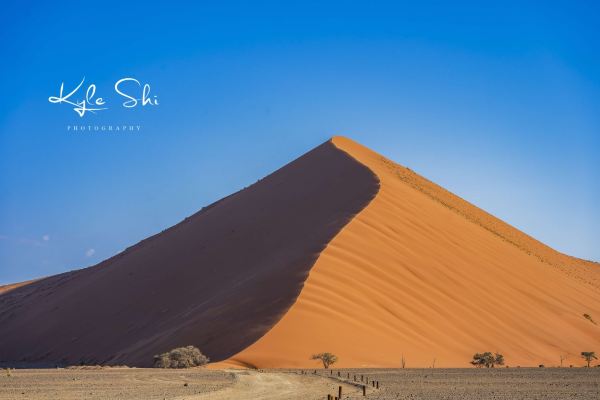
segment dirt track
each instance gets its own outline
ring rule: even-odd
[[[326,398],[327,394],[337,395],[339,385],[342,385],[344,397],[348,395],[354,397],[361,393],[356,387],[327,378],[310,374],[304,375],[292,372],[270,372],[240,371],[234,373],[237,380],[235,384],[221,391],[203,394],[197,399],[239,399],[248,398],[265,400],[278,399],[321,399]]]

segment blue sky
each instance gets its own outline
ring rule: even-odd
[[[8,1],[0,16],[0,88],[0,285],[95,264],[146,237],[172,225],[206,205],[253,182],[334,135],[346,135],[412,169],[559,250],[583,258],[600,260],[600,41],[599,7],[593,2],[499,2],[495,7],[475,2],[313,2],[231,2],[159,3],[63,2],[51,5]],[[107,101],[110,109],[80,118],[68,105],[48,103],[48,96],[57,96],[61,82],[72,88],[85,77]],[[112,86],[122,77],[134,77],[149,85],[161,104],[124,110]],[[70,134],[65,126],[81,122],[100,125],[141,124],[140,134]]]

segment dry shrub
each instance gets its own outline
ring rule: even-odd
[[[154,368],[188,368],[205,365],[209,362],[209,358],[202,354],[200,350],[193,346],[187,346],[185,347],[177,348],[162,354],[154,356]]]

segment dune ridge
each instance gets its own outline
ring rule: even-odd
[[[8,284],[0,286],[0,294],[5,293],[20,287],[27,285],[36,281],[35,279],[31,280],[12,284]]]
[[[528,235],[487,212],[471,204],[440,186],[417,174],[409,168],[403,167],[381,156],[380,162],[389,168],[391,174],[395,174],[397,178],[425,194],[431,198],[512,244],[528,254],[534,255],[541,261],[562,269],[565,272],[573,275],[579,279],[600,289],[599,274],[589,274],[590,268],[599,268],[599,263],[567,255],[558,251]]]
[[[579,351],[600,348],[600,327],[583,318],[583,314],[600,315],[599,264],[563,255],[427,180],[346,138],[336,136],[331,142],[376,173],[381,185],[378,195],[326,246],[313,267],[296,302],[283,317],[264,337],[220,365],[252,364],[261,367],[309,367],[318,365],[308,359],[311,353],[330,351],[340,356],[339,367],[398,367],[403,355],[409,367],[467,367],[472,354],[478,351],[498,351],[504,354],[508,364],[516,366],[558,365],[560,355],[568,356],[566,364],[580,364]]]
[[[150,366],[155,355],[183,345],[196,345],[213,361],[223,360],[252,344],[274,325],[294,302],[312,265],[327,242],[371,200],[379,189],[379,182],[372,172],[330,143],[326,142],[253,185],[216,202],[174,226],[137,244],[95,266],[46,278],[0,293],[0,362],[5,364],[48,366],[67,364],[126,364],[132,366]]]

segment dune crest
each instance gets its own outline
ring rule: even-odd
[[[375,199],[328,244],[313,267],[296,302],[279,322],[256,343],[226,361],[226,365],[250,363],[260,367],[309,367],[317,365],[308,359],[311,353],[329,351],[339,355],[339,367],[398,367],[403,355],[409,367],[467,367],[473,352],[498,351],[504,354],[508,365],[535,366],[539,364],[558,365],[560,355],[568,355],[568,364],[583,364],[578,355],[582,349],[600,349],[600,327],[585,319],[582,314],[600,315],[600,268],[598,264],[563,255],[427,180],[346,138],[334,137],[332,143],[369,168],[380,179],[381,187]]]
[[[275,324],[294,302],[311,267],[321,251],[336,233],[375,196],[380,184],[371,171],[330,143],[326,142],[251,186],[218,201],[172,227],[95,266],[46,278],[0,293],[0,361],[9,364],[52,366],[58,364],[126,364],[132,366],[151,366],[154,355],[185,345],[195,345],[214,361],[226,359],[256,341]]]

